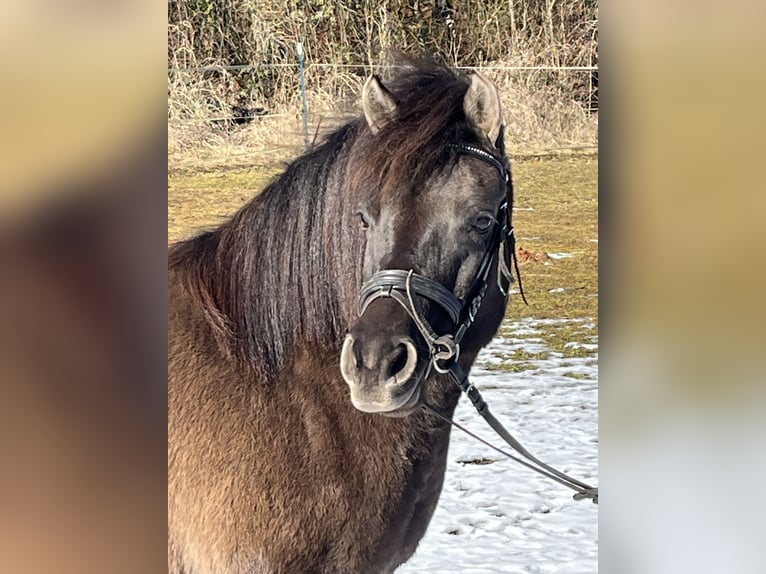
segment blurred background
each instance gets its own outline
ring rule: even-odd
[[[165,288],[167,169],[184,169],[183,161],[215,166],[272,141],[258,131],[270,114],[290,114],[293,141],[303,144],[301,90],[280,90],[280,83],[249,83],[248,74],[271,74],[274,68],[224,69],[247,42],[262,58],[245,65],[285,63],[297,71],[293,41],[304,38],[307,93],[313,114],[353,89],[364,71],[345,76],[349,86],[331,84],[321,71],[328,65],[373,66],[384,30],[391,45],[407,49],[429,33],[441,47],[468,46],[468,34],[482,32],[472,51],[456,51],[449,62],[461,66],[552,66],[556,40],[574,32],[568,16],[578,5],[560,2],[504,2],[503,17],[514,15],[514,26],[491,18],[490,3],[472,2],[466,12],[485,15],[480,25],[454,14],[451,35],[446,16],[455,4],[419,1],[412,18],[403,3],[355,4],[369,28],[328,26],[330,4],[296,2],[273,6],[273,31],[286,10],[306,10],[301,29],[269,34],[244,3],[237,13],[246,36],[227,48],[207,39],[208,53],[194,43],[216,35],[188,35],[184,21],[203,33],[207,15],[239,3],[84,2],[40,0],[10,0],[0,20],[0,57],[4,84],[0,96],[0,568],[0,572],[151,572],[165,569]],[[503,95],[536,112],[521,119],[519,151],[594,145],[594,116],[599,121],[600,285],[601,572],[761,572],[761,522],[766,506],[760,487],[765,455],[763,252],[766,206],[761,161],[765,141],[764,5],[753,2],[651,2],[614,2],[603,7],[579,3],[586,22],[598,19],[601,82],[594,114],[594,79],[589,70],[496,70],[513,86],[531,87]],[[580,110],[561,126],[541,113],[548,92],[567,89]],[[238,117],[234,105],[268,110],[241,129],[209,125],[213,119]],[[524,6],[528,16],[547,23],[549,46],[523,34]],[[381,20],[380,5],[401,16],[401,23]],[[310,138],[325,125],[310,115]],[[557,81],[530,80],[550,73]],[[546,6],[550,19],[532,10]],[[350,45],[366,51],[344,54]]]
[[[148,0],[105,2],[14,0],[4,3],[0,25],[0,302],[0,573],[161,572],[166,566],[166,413],[165,346],[166,178],[165,79],[166,6]]]
[[[764,270],[759,261],[766,245],[764,177],[757,158],[766,150],[764,99],[766,71],[762,65],[766,44],[759,29],[766,13],[762,4],[751,2],[649,2],[605,5],[601,21],[602,58],[600,224],[601,332],[600,387],[601,482],[604,492],[600,518],[601,546],[600,563],[605,572],[756,572],[764,568],[758,523],[766,508],[759,484],[766,462],[766,388],[764,384],[765,310],[762,300]]]

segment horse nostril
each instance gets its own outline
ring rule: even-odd
[[[399,372],[403,370],[406,364],[408,356],[407,349],[404,344],[399,344],[394,352],[395,354],[389,366],[389,371],[387,374],[387,378],[396,376]]]
[[[390,356],[390,360],[386,375],[386,384],[393,385],[399,386],[407,382],[414,374],[417,363],[417,351],[413,342],[408,338],[401,340]]]
[[[340,369],[343,379],[350,385],[372,385],[377,384],[392,387],[399,387],[411,379],[416,369],[418,357],[416,347],[411,339],[398,337],[393,340],[380,339],[368,341],[366,345],[349,334],[344,340],[340,356]]]

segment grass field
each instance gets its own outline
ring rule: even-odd
[[[566,356],[595,356],[596,350],[573,343],[593,343],[598,335],[598,212],[597,186],[598,156],[572,156],[563,158],[525,159],[512,162],[516,195],[514,218],[518,246],[536,254],[549,254],[555,258],[522,263],[521,270],[524,288],[529,306],[525,306],[518,295],[514,297],[507,311],[508,318],[563,319],[588,319],[584,321],[554,321],[544,330],[542,338],[549,348]],[[255,167],[228,171],[171,173],[168,183],[168,240],[173,241],[192,235],[196,231],[217,225],[256,194],[270,178],[279,173],[279,167]],[[527,360],[540,357],[516,357],[511,368],[522,369]]]

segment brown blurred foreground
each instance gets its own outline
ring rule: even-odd
[[[144,1],[100,4],[37,0],[5,4],[0,26],[0,66],[3,70],[3,88],[0,92],[0,572],[34,574],[158,573],[165,569],[166,428],[165,337],[165,224],[166,151],[163,90],[165,41],[165,5]]]
[[[0,235],[0,317],[0,455],[3,469],[0,482],[0,571],[28,573],[151,572],[164,565],[166,389],[165,374],[164,298],[155,295],[164,293],[165,241],[163,140],[156,138],[152,145],[86,189],[73,194],[67,203],[28,216],[23,225],[5,227]]]

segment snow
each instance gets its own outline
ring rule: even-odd
[[[438,506],[427,532],[411,560],[397,570],[397,574],[426,573],[541,573],[591,574],[598,571],[598,506],[587,500],[574,501],[570,490],[496,453],[458,430],[453,428],[444,486]],[[538,458],[576,478],[597,486],[598,444],[597,411],[598,377],[596,336],[586,336],[587,342],[573,341],[569,346],[585,348],[595,353],[588,357],[564,357],[548,348],[539,336],[539,327],[556,322],[552,320],[524,320],[507,324],[512,337],[496,339],[482,351],[471,373],[471,379],[481,391],[495,416]],[[497,446],[506,447],[484,422],[466,399],[462,399],[455,413],[455,419]],[[533,368],[519,372],[498,371],[498,366],[512,364],[511,356],[520,349],[534,357],[523,360]],[[577,320],[581,329],[594,328],[590,320]]]
[[[570,253],[559,252],[557,253],[547,253],[548,256],[552,259],[557,260],[561,259],[574,257],[574,254]]]

